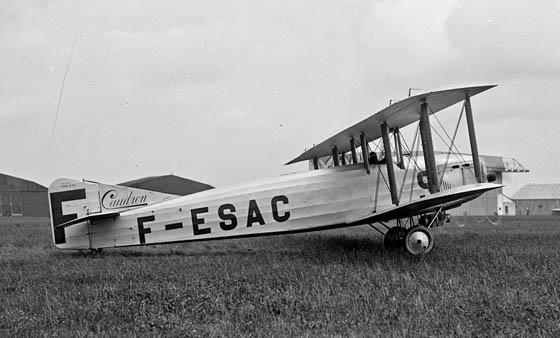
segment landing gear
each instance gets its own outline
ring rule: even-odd
[[[384,236],[384,245],[386,249],[399,248],[404,247],[405,243],[405,238],[407,234],[407,229],[401,226],[396,226],[387,230]]]
[[[426,227],[417,225],[412,227],[407,231],[404,242],[406,250],[410,253],[414,255],[426,254],[430,252],[433,248],[434,244],[433,237],[429,230]]]
[[[434,248],[434,240],[429,228],[435,224],[442,225],[445,221],[445,218],[438,219],[438,215],[423,215],[418,218],[418,222],[415,222],[412,216],[405,223],[401,219],[397,219],[397,225],[392,227],[389,226],[383,222],[377,222],[388,229],[384,232],[380,230],[374,225],[370,223],[369,225],[384,236],[384,245],[386,249],[404,248],[410,253],[414,255],[422,255],[427,254]],[[428,226],[424,226],[426,221],[430,221]]]

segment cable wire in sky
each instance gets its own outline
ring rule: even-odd
[[[46,171],[53,140],[57,122],[61,103],[63,94],[64,87],[69,70],[73,53],[79,36],[76,36],[73,43],[68,61],[66,67],[62,83],[60,90],[57,106],[53,123],[52,127],[49,141],[47,151],[44,167]]]

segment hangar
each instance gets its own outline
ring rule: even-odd
[[[506,215],[511,216],[515,215],[515,204],[507,196],[503,194],[503,187],[486,193],[474,200],[464,204],[456,209],[450,210],[450,214],[455,215],[474,216],[485,215]],[[523,166],[520,162],[513,158],[497,156],[484,155],[480,155],[481,161],[485,163],[488,172],[493,172],[497,175],[495,183],[506,184],[509,177],[504,181],[504,174],[513,174],[530,172],[527,168]],[[471,160],[472,157],[464,154],[466,159]]]
[[[42,217],[49,217],[49,209],[47,188],[37,183],[20,178],[4,174],[0,174],[0,216],[19,216]],[[161,176],[152,176],[122,183],[120,185],[136,188],[178,195],[186,195],[214,188],[207,184],[173,175],[163,175]]]
[[[171,175],[152,176],[129,181],[118,184],[118,185],[147,190],[183,196],[206,190],[213,189],[214,187],[207,184],[188,179],[170,174]]]
[[[45,217],[49,216],[47,192],[47,188],[37,183],[27,180],[4,174],[0,174],[0,215],[5,216],[20,216]]]
[[[518,215],[560,215],[560,184],[527,184],[510,198],[515,202]]]

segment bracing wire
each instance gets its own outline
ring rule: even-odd
[[[407,175],[411,164],[415,163],[415,162],[412,158],[413,155],[412,152],[414,149],[417,139],[419,128],[419,126],[416,130],[412,144],[412,149],[407,149],[411,155],[411,157],[408,162],[403,177],[399,194],[399,200],[401,199],[405,184]],[[403,136],[399,133],[399,138],[401,139],[402,143],[405,143],[405,147],[408,148],[408,144],[407,146]],[[411,178],[412,182],[414,179],[414,173]]]
[[[435,133],[442,141],[446,146],[455,148],[456,152],[455,154],[460,161],[467,162],[466,160],[455,145],[454,146],[453,141],[451,144],[447,144],[446,140],[442,137],[440,133],[432,126],[431,128]],[[473,176],[474,177],[476,177],[472,167],[469,167],[468,170]]]
[[[439,132],[434,128],[436,127],[431,126],[432,131],[437,135],[447,148],[448,147],[453,147],[453,144],[451,144],[447,143],[447,139],[446,141]],[[460,154],[459,155],[460,157]]]
[[[467,162],[460,151],[454,143],[455,135],[453,139],[453,141],[442,124],[435,113],[433,113],[433,111],[429,105],[428,106],[428,107],[432,113],[435,119],[438,123],[440,127],[446,135],[451,142],[451,147],[455,149],[456,152],[455,155],[460,161]],[[437,131],[433,126],[432,128],[444,143],[447,145],[446,141],[443,138]],[[464,103],[463,106],[461,110],[461,114],[459,118],[459,122],[461,118],[464,110]],[[471,175],[476,176],[472,168],[469,168],[469,171],[473,174]]]
[[[413,172],[411,177],[412,177],[410,189],[409,201],[413,201],[412,200],[414,189],[414,182],[417,166],[420,173],[421,171],[418,165],[416,163],[416,166],[413,166]],[[417,135],[418,139],[418,142],[416,142],[416,150],[412,149],[412,151],[415,151],[415,154],[418,154],[420,146],[420,135]],[[419,155],[414,155],[417,156]]]
[[[448,164],[449,158],[452,152],[452,147],[455,143],[455,141],[458,131],[461,121],[465,106],[464,103],[461,110],[461,111],[459,115],[455,130],[454,131],[453,138],[451,141],[451,146],[449,147],[443,171],[442,170],[442,175],[440,179],[440,188],[443,181],[444,174]]]
[[[389,189],[389,183],[388,181],[383,174],[380,168],[378,168],[382,178],[383,178],[385,184]],[[366,139],[367,147],[367,148],[369,152],[373,152],[373,149],[372,149],[369,144],[370,144]],[[382,151],[378,143],[372,142],[375,146],[378,149],[376,150]],[[364,161],[369,161],[369,158],[365,158]]]
[[[74,40],[66,67],[64,75],[59,94],[57,106],[53,123],[51,130],[50,138],[49,140],[46,157],[44,166],[46,171],[49,158],[55,131],[57,122],[63,94],[65,84],[70,67],[71,61],[74,51],[78,39],[77,35]]]
[[[421,170],[420,166],[419,165],[416,160],[418,155],[414,151],[414,143],[415,143],[418,136],[419,128],[419,124],[418,126],[415,134],[414,141],[412,144],[412,148],[411,149],[403,136],[402,140],[404,144],[404,147],[408,150],[410,154],[410,158],[413,162],[415,167],[419,170]],[[417,143],[420,144],[420,142]]]
[[[447,137],[450,141],[452,140],[447,131],[436,115],[432,110],[430,106],[428,104],[428,108],[432,111],[432,115],[435,119]],[[456,145],[452,144],[452,147],[455,149],[457,158],[465,162],[466,162],[464,158],[459,150]],[[463,108],[461,110],[461,117],[462,115],[464,107],[464,105],[463,104]],[[441,135],[438,136],[443,140],[445,144],[445,141]],[[433,130],[437,132],[432,126],[432,130]]]

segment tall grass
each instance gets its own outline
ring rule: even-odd
[[[299,336],[309,335],[450,336],[488,335],[493,336],[560,336],[560,223],[554,218],[505,218],[497,225],[467,219],[433,230],[436,246],[430,255],[415,258],[402,251],[385,251],[382,246],[382,238],[369,228],[361,227],[306,234],[106,250],[101,254],[59,251],[52,246],[48,220],[0,219],[0,336],[70,335],[75,336],[112,335]]]

